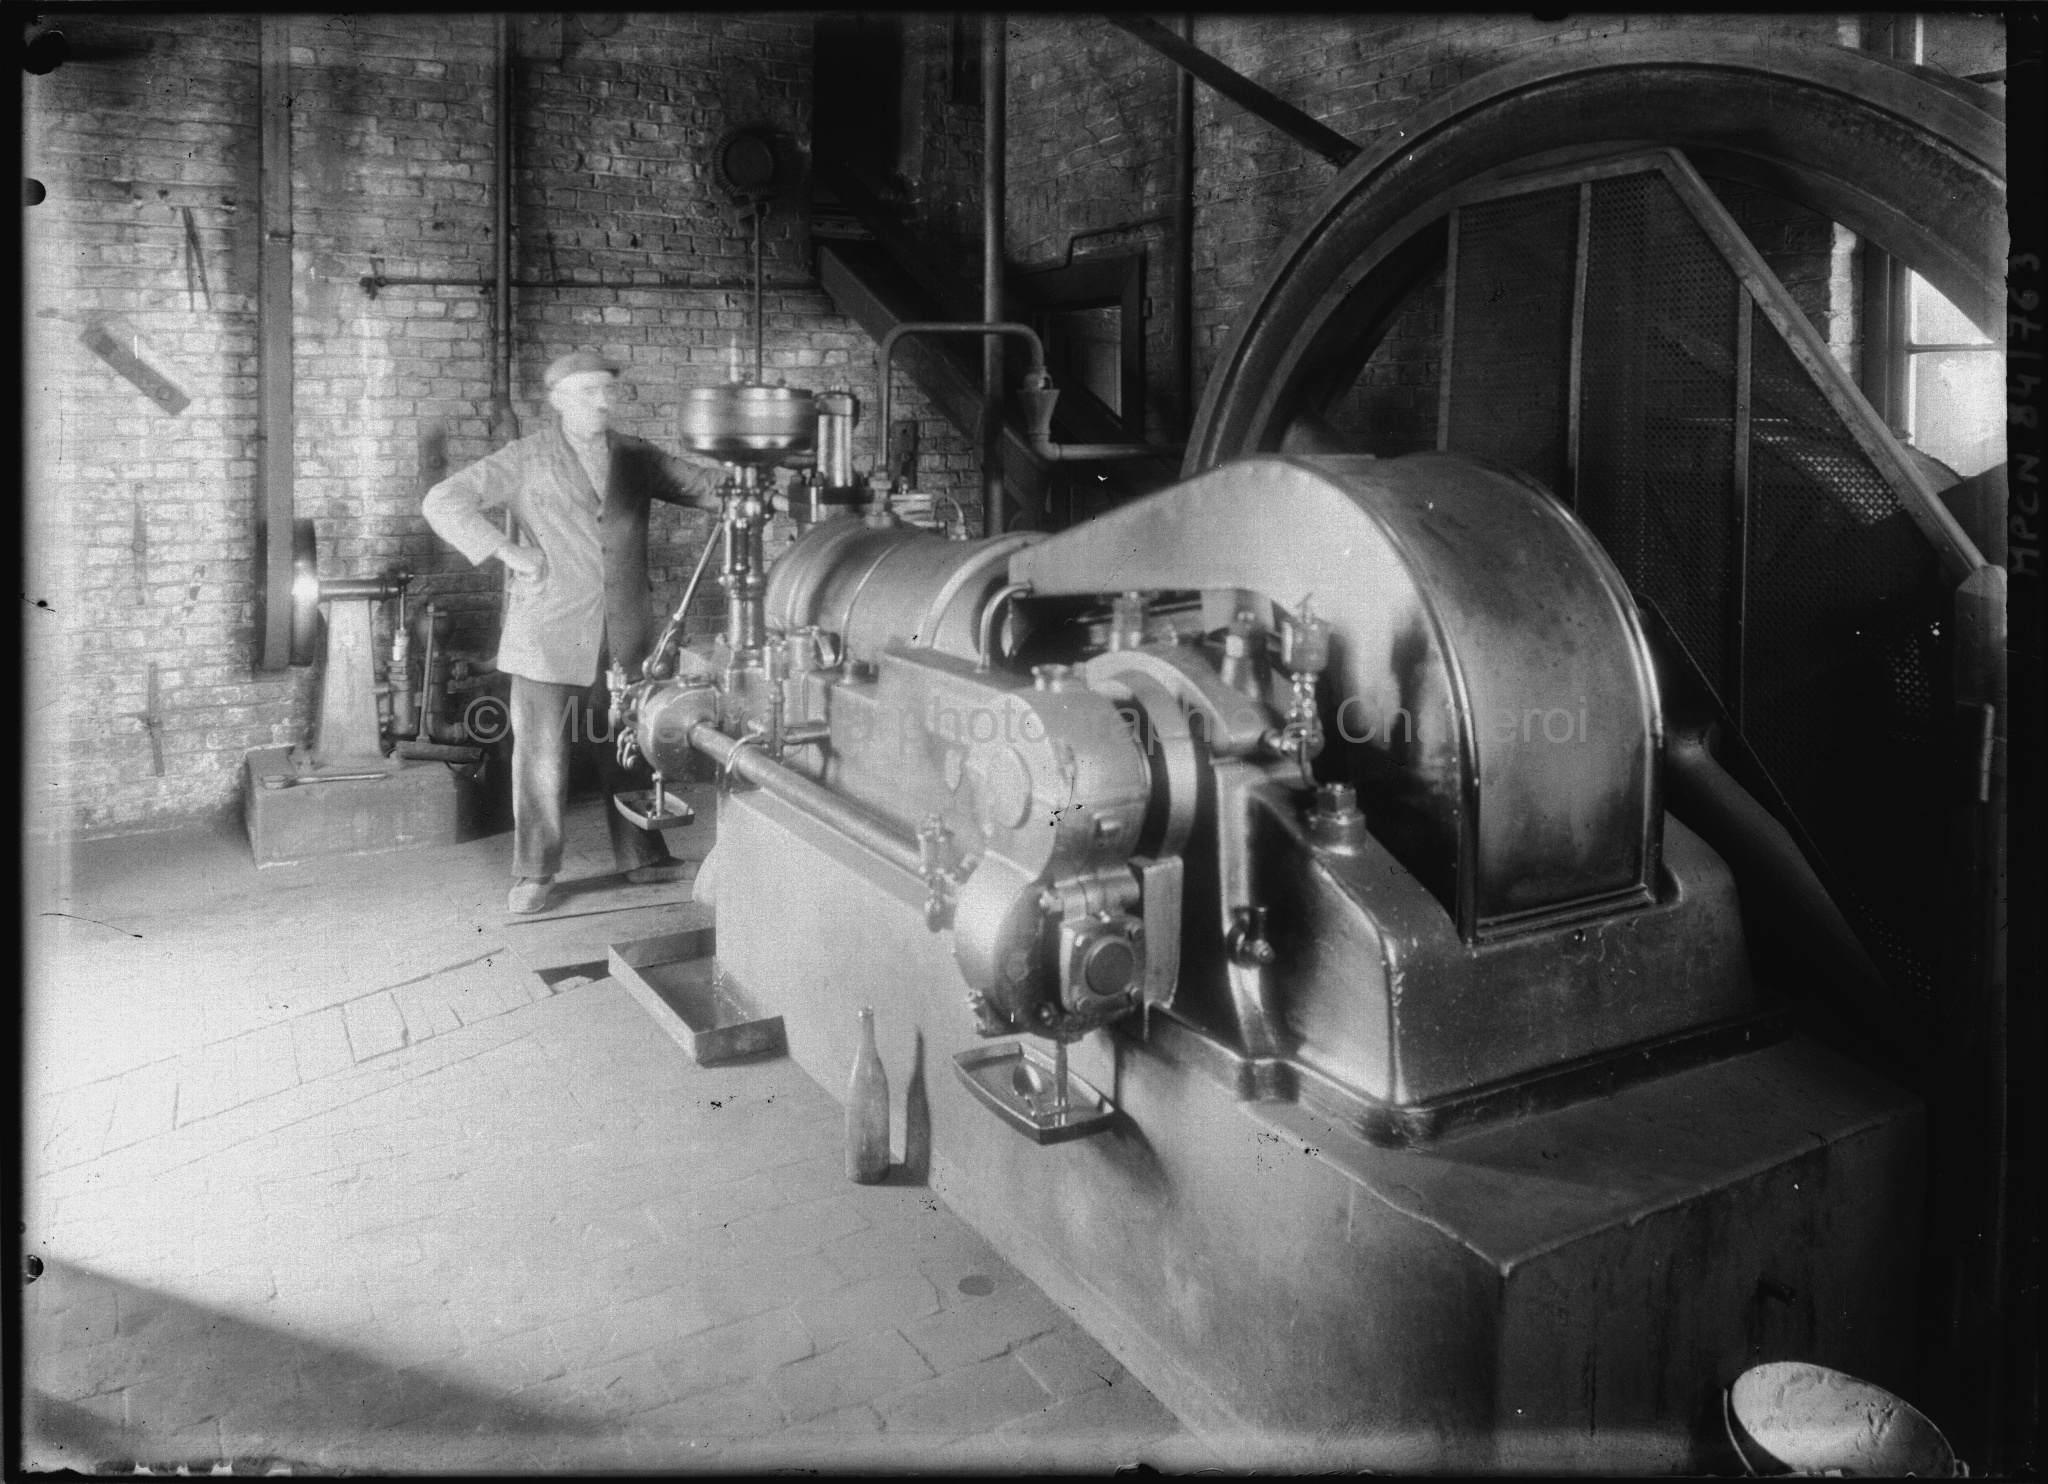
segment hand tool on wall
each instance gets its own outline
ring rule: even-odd
[[[146,706],[144,711],[123,714],[141,722],[149,735],[154,775],[161,777],[165,773],[162,746],[163,719],[160,712],[159,665],[152,661],[147,668]]]

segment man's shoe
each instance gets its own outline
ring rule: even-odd
[[[543,878],[522,878],[510,890],[508,901],[508,911],[514,914],[530,914],[542,912],[550,905],[553,894],[553,877]]]
[[[632,868],[626,873],[628,882],[634,885],[648,885],[675,882],[684,879],[688,872],[687,863],[671,860]]]

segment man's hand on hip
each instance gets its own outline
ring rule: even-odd
[[[526,580],[538,580],[546,574],[546,555],[539,549],[508,542],[500,546],[494,554],[515,577]]]

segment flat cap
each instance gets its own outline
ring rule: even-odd
[[[594,350],[580,349],[559,356],[549,363],[543,374],[544,390],[551,392],[558,383],[570,376],[590,372],[599,372],[617,376],[622,368]]]

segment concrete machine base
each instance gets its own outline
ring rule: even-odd
[[[858,1044],[857,1008],[873,1005],[901,1128],[913,1083],[928,1096],[934,1183],[951,1206],[1078,1319],[1195,1431],[1232,1464],[1389,1470],[1678,1472],[1715,1466],[1723,1390],[1745,1366],[1778,1358],[1824,1363],[1898,1389],[1907,1375],[1918,1222],[1922,1114],[1908,1094],[1798,1036],[1549,1111],[1493,1122],[1415,1149],[1382,1148],[1292,1102],[1244,1102],[1216,1069],[1230,1053],[1166,1012],[1128,1019],[1073,1046],[1073,1069],[1120,1110],[1104,1133],[1041,1147],[1004,1125],[953,1074],[954,1054],[980,1046],[946,937],[926,932],[914,911],[925,886],[763,793],[727,796],[698,897],[715,901],[720,963],[763,1013],[783,1016],[790,1053],[821,1085],[841,1096]]]
[[[245,821],[254,858],[259,866],[328,855],[358,853],[457,842],[480,834],[485,803],[481,784],[442,762],[379,761],[375,766],[314,768],[296,765],[290,747],[255,749],[246,754],[242,786]],[[291,779],[290,785],[266,784],[265,779]]]

